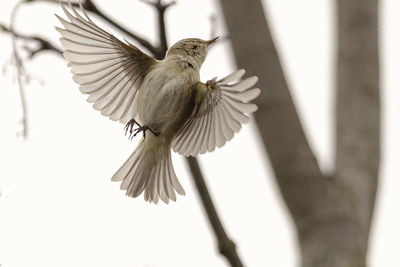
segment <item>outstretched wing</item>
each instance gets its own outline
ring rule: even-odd
[[[63,10],[70,21],[69,22],[56,15],[63,25],[65,29],[56,27],[62,36],[60,40],[64,50],[64,56],[70,66],[74,81],[80,84],[80,89],[82,93],[89,94],[88,102],[94,103],[93,107],[112,120],[118,120],[125,124],[135,116],[135,107],[134,100],[143,78],[158,61],[140,51],[138,48],[129,43],[124,43],[109,33],[97,26],[88,16],[81,5],[81,9],[86,19],[85,19],[69,4],[74,16],[62,5]]]
[[[252,88],[259,79],[255,76],[241,80],[246,71],[242,69],[218,81],[214,79],[205,84],[199,83],[195,87],[196,92],[195,109],[191,116],[173,139],[171,146],[174,151],[187,156],[194,156],[213,151],[216,147],[220,147],[233,138],[234,134],[240,130],[242,124],[249,122],[249,117],[245,115],[257,111],[257,105],[248,102],[256,98],[260,93],[260,89],[256,88]]]

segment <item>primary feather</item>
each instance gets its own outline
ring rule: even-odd
[[[255,76],[242,80],[240,80],[246,72],[242,69],[218,81],[208,85],[198,84],[197,88],[204,96],[201,102],[197,105],[196,110],[179,131],[173,140],[171,145],[174,151],[187,156],[196,156],[203,153],[213,151],[216,147],[220,147],[233,138],[234,134],[240,130],[242,124],[249,122],[249,118],[245,115],[256,111],[258,106],[247,102],[257,97],[260,93],[259,88],[252,88],[259,79]]]
[[[69,63],[74,81],[80,84],[80,89],[82,93],[89,94],[88,101],[94,103],[93,107],[104,115],[113,120],[118,120],[126,124],[131,118],[131,114],[135,113],[134,100],[143,79],[150,69],[157,62],[153,58],[148,56],[132,45],[122,42],[99,27],[93,22],[80,16],[70,4],[73,15],[62,5],[63,10],[71,22],[69,22],[56,15],[63,25],[64,29],[56,27],[61,35],[60,41],[64,49],[64,57]]]

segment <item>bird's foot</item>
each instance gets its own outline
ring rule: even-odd
[[[146,131],[148,130],[152,132],[155,136],[159,136],[159,133],[149,127],[150,126],[144,125],[140,125],[135,119],[131,119],[126,125],[124,128],[125,132],[125,135],[127,135],[129,131],[129,137],[127,138],[132,140],[138,133],[143,132],[143,136],[145,139],[146,135]],[[138,125],[138,128],[134,129],[135,124]]]
[[[129,131],[129,135],[128,139],[132,139],[134,135],[133,136],[134,130],[135,129],[133,129],[136,123],[140,128],[141,126],[135,119],[131,119],[126,125],[124,128],[125,132],[125,137]]]
[[[143,132],[143,136],[145,139],[146,135],[146,131],[148,130],[154,134],[155,136],[159,136],[159,133],[152,129],[148,126],[146,125],[142,125],[144,126],[140,126],[134,130],[134,132],[133,136],[136,136],[138,133]]]

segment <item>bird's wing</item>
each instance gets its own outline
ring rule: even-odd
[[[112,120],[118,120],[125,124],[135,116],[135,97],[144,77],[158,61],[142,52],[136,47],[128,42],[124,43],[95,24],[88,16],[81,5],[81,9],[85,17],[84,19],[69,3],[73,15],[62,5],[63,10],[70,21],[69,22],[56,15],[63,25],[64,29],[55,27],[62,34],[60,40],[64,50],[64,56],[70,66],[74,81],[80,84],[80,89],[82,93],[89,94],[88,102],[93,103],[93,107]]]
[[[216,81],[216,78],[205,83],[198,83],[195,89],[196,93],[195,104],[195,108],[191,116],[177,134],[172,141],[171,146],[174,151],[187,156],[194,156],[213,151],[216,147],[220,147],[233,138],[234,134],[240,130],[242,124],[249,122],[249,117],[244,114],[249,114],[257,111],[257,105],[248,102],[257,97],[260,93],[260,89],[253,87],[258,80],[256,75],[242,80],[245,70],[239,70],[220,80]]]

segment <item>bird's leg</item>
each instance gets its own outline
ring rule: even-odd
[[[142,125],[144,126],[140,126],[133,131],[135,131],[133,135],[134,136],[136,136],[139,132],[143,132],[143,136],[145,139],[146,135],[146,131],[148,130],[152,132],[155,136],[159,136],[159,133],[152,129],[148,126],[146,125]]]
[[[150,126],[144,125],[140,125],[135,119],[131,119],[126,125],[124,128],[126,136],[129,131],[129,135],[128,139],[133,139],[139,132],[143,132],[143,136],[145,139],[146,135],[146,131],[148,130],[152,132],[155,136],[159,136],[159,133],[149,127]],[[138,128],[134,129],[133,129],[136,123],[138,126]]]
[[[129,130],[129,135],[128,139],[132,139],[133,138],[133,134],[132,136],[134,130],[133,128],[136,123],[140,128],[141,126],[135,119],[131,119],[126,125],[124,128],[125,132],[125,137],[127,134]]]

